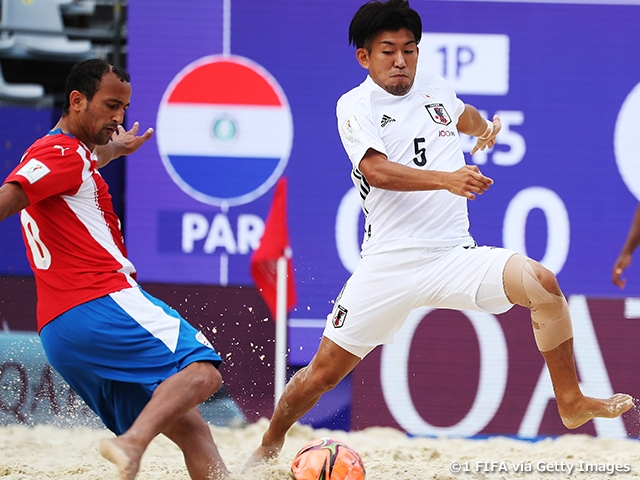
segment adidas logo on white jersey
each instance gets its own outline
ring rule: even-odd
[[[381,121],[381,127],[384,127],[390,123],[396,121],[395,119],[385,114],[383,114]]]

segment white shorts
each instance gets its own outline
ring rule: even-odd
[[[452,248],[441,249],[410,248],[366,256],[360,260],[356,269],[343,288],[335,302],[332,313],[328,315],[323,335],[354,355],[363,358],[378,345],[393,342],[395,333],[401,328],[412,309],[424,306],[436,308],[463,310],[477,310],[497,314],[504,313],[514,305],[506,297],[503,284],[503,272],[508,259],[517,252],[501,248],[457,246]]]

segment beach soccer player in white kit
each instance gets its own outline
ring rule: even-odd
[[[469,233],[467,202],[489,189],[493,181],[482,174],[477,166],[467,166],[459,142],[458,131],[479,138],[472,152],[492,147],[501,128],[500,118],[485,120],[473,106],[463,103],[443,77],[417,72],[418,46],[422,33],[421,19],[405,0],[372,1],[362,6],[355,15],[349,29],[350,42],[356,46],[356,59],[370,73],[363,83],[341,97],[337,104],[337,120],[340,137],[352,164],[352,179],[360,194],[366,219],[360,262],[336,300],[317,353],[307,367],[298,371],[287,385],[260,445],[247,463],[247,468],[277,455],[292,424],[317,403],[321,395],[335,386],[377,345],[391,343],[412,309],[422,306],[462,310],[478,310],[500,315],[516,304],[530,308],[535,339],[549,369],[561,419],[567,428],[576,428],[595,417],[615,418],[634,406],[630,395],[617,394],[607,400],[583,396],[578,383],[573,354],[573,335],[569,308],[553,273],[535,261],[513,251],[477,245]]]

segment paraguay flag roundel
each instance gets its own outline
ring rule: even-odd
[[[214,55],[201,58],[185,67],[172,81],[165,92],[158,111],[156,126],[158,147],[164,166],[175,183],[186,193],[197,200],[212,205],[239,205],[253,201],[271,188],[284,171],[291,151],[293,136],[293,122],[288,102],[282,90],[273,77],[264,69],[250,60],[240,56]]]

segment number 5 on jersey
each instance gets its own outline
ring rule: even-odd
[[[413,143],[414,145],[414,150],[416,157],[413,158],[413,162],[420,167],[425,166],[427,162],[426,152],[426,148],[420,145],[425,142],[425,138],[419,137],[414,139]]]

